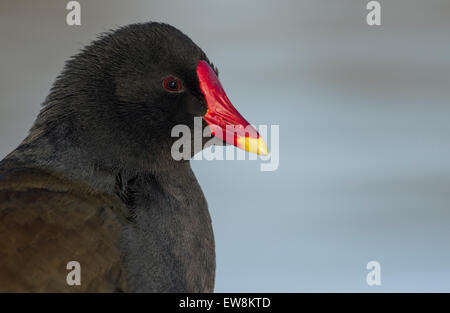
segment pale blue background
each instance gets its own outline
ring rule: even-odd
[[[70,27],[65,24],[65,1],[0,0],[0,157],[4,156],[23,139],[51,85],[66,59],[101,32],[113,27],[135,22],[151,20],[168,22],[181,29],[203,48],[220,70],[222,83],[234,105],[254,124],[280,124],[280,168],[274,172],[260,172],[258,161],[194,161],[193,166],[209,202],[217,242],[217,268],[216,291],[450,291],[450,9],[450,1],[382,1],[382,27],[370,27],[365,23],[366,1],[138,1],[82,1],[82,26]],[[371,259],[381,262],[382,286],[368,287],[365,280],[366,265]]]

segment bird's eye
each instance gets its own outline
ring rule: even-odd
[[[165,78],[163,82],[163,88],[170,92],[178,92],[182,91],[182,85],[179,79],[176,78],[172,76],[168,76],[170,77]]]

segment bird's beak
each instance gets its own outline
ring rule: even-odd
[[[268,155],[268,150],[266,144],[255,128],[248,123],[236,109],[229,100],[218,78],[207,62],[200,60],[197,66],[197,74],[201,90],[204,95],[208,109],[204,117],[203,117],[209,126],[213,135],[228,143],[233,145],[246,151],[262,155]]]

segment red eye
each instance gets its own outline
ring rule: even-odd
[[[182,89],[182,85],[179,79],[176,78],[172,76],[168,76],[170,77],[165,78],[163,82],[163,86],[167,91],[172,92],[180,92]]]

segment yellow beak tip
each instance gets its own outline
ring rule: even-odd
[[[237,147],[238,147],[246,151],[260,155],[267,156],[269,153],[268,149],[264,141],[261,137],[257,138],[243,137],[237,139]]]
[[[256,153],[259,155],[267,156],[269,153],[268,149],[265,143],[262,139],[257,140],[259,141],[257,151]]]

